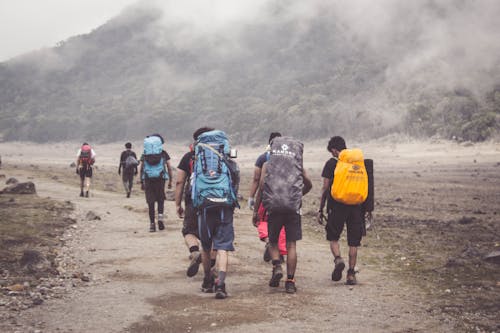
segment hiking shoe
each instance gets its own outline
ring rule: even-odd
[[[293,279],[287,279],[285,283],[285,290],[286,292],[291,294],[296,293],[297,289],[295,285],[295,280]]]
[[[130,196],[131,192],[127,192],[127,193],[126,197],[129,198],[130,198]]]
[[[334,270],[333,270],[331,278],[334,281],[340,281],[342,277],[342,271],[344,270],[345,266],[344,260],[340,257],[339,257],[334,261],[335,265]]]
[[[269,282],[269,286],[272,287],[278,287],[281,279],[283,277],[283,273],[281,265],[279,265],[273,267],[272,276]]]
[[[205,293],[212,293],[214,290],[214,280],[213,276],[205,276],[201,287],[201,291]]]
[[[353,268],[352,270],[351,268],[347,270],[346,285],[355,285],[357,284],[356,275],[355,277],[356,273]]]
[[[158,228],[159,230],[163,230],[165,229],[165,225],[164,225],[163,221],[159,220],[158,223]]]
[[[222,285],[217,285],[215,288],[215,298],[218,299],[224,299],[227,297],[227,293],[225,289],[225,283],[220,284]]]
[[[88,199],[89,195],[89,191],[86,191],[85,193],[85,197],[87,197]]]
[[[149,231],[151,232],[155,232],[156,230],[156,228],[155,223],[150,223],[150,226]]]
[[[269,245],[270,247],[269,243],[266,243],[265,246],[265,250],[263,255],[263,259],[265,262],[269,262],[272,258],[271,259],[271,255],[269,251]]]
[[[190,261],[190,264],[187,270],[187,275],[188,277],[192,277],[196,275],[199,269],[200,264],[202,259],[201,254],[199,251],[195,251],[190,254],[191,263]]]

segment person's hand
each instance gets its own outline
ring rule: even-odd
[[[323,214],[323,210],[319,210],[317,214],[317,222],[321,225],[323,225],[325,219],[325,215]]]
[[[253,214],[252,218],[252,222],[255,227],[258,227],[259,223],[260,225],[260,220],[258,214],[258,212],[254,211]]]
[[[172,182],[171,181],[169,182],[167,187],[169,188],[167,189],[171,189],[172,187]]]
[[[137,175],[138,173],[138,171],[136,169],[134,175]]]
[[[79,168],[77,166],[76,170],[76,174],[79,174]]]
[[[144,182],[141,182],[141,190],[145,191],[143,190],[145,190],[145,186]]]
[[[249,209],[252,210],[254,209],[255,201],[254,197],[249,197],[247,202],[248,206]]]
[[[176,207],[176,211],[179,218],[183,218],[184,216],[184,210],[181,205],[180,205]]]
[[[118,169],[118,174],[121,175],[121,169]]]

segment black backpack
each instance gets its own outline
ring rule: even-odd
[[[266,170],[262,195],[263,204],[267,211],[271,213],[277,212],[280,213],[298,213],[302,203],[303,175],[303,144],[299,141],[290,137],[275,137],[272,142],[268,161],[266,163]]]

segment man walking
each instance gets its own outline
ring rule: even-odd
[[[342,273],[345,267],[345,263],[341,255],[339,243],[339,239],[345,225],[347,225],[347,241],[349,248],[349,266],[346,279],[346,284],[353,285],[357,284],[355,268],[357,259],[357,249],[361,244],[362,233],[363,213],[361,204],[347,204],[334,199],[331,194],[331,190],[334,182],[334,175],[339,159],[339,155],[346,150],[346,144],[344,139],[339,136],[334,136],[328,141],[327,149],[333,156],[326,162],[322,172],[323,184],[321,192],[320,203],[318,214],[318,221],[322,223],[325,201],[327,204],[327,212],[326,237],[330,244],[330,248],[334,258],[334,267],[331,278],[334,281],[340,281],[342,277]]]
[[[137,175],[138,171],[137,169],[138,163],[137,157],[135,152],[131,150],[132,145],[129,141],[125,145],[126,150],[121,153],[119,166],[118,171],[118,175],[122,174],[122,179],[127,198],[130,197],[133,184],[134,175]],[[123,168],[123,173],[121,172]]]
[[[228,140],[224,132],[217,130],[212,130],[198,135],[195,145],[195,158],[192,179],[192,193],[193,205],[196,209],[197,213],[200,240],[202,245],[202,261],[205,276],[201,288],[203,292],[213,292],[215,287],[215,299],[225,299],[227,295],[225,282],[228,265],[228,251],[234,251],[233,243],[234,239],[233,216],[234,208],[239,207],[236,194],[238,176],[236,163],[230,159],[230,148]],[[212,273],[210,255],[212,249],[217,251],[217,281]]]
[[[281,228],[284,227],[286,235],[286,246],[288,254],[286,259],[287,271],[287,279],[285,283],[285,289],[287,293],[295,293],[297,289],[295,283],[295,273],[297,262],[296,241],[302,239],[302,235],[300,209],[302,204],[302,196],[309,192],[313,186],[303,167],[303,144],[297,140],[290,137],[277,137],[272,140],[269,160],[263,165],[259,189],[255,203],[255,207],[259,207],[261,200],[268,213],[269,246],[273,266],[272,275],[269,283],[269,287],[278,287],[283,274],[279,256],[278,241]],[[254,208],[253,220],[254,226],[258,220],[258,209]]]

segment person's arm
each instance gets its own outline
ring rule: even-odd
[[[176,211],[179,218],[182,218],[183,216],[184,211],[181,204],[182,202],[182,198],[184,194],[184,190],[186,178],[187,175],[185,171],[177,167],[176,182],[175,195],[175,199]]]
[[[255,196],[256,192],[259,187],[260,178],[261,174],[261,168],[260,168],[256,166],[254,169],[253,178],[249,195],[248,202],[248,207],[253,210],[255,203]]]
[[[122,152],[120,156],[120,160],[119,165],[118,172],[119,176],[121,174],[121,170],[123,163],[124,156],[124,152]]]
[[[172,181],[173,175],[170,160],[167,160],[166,164],[167,168],[168,176],[169,177],[168,184],[168,189],[171,189],[172,187]]]
[[[305,195],[312,189],[312,183],[309,177],[307,176],[306,171],[304,168],[303,173],[303,181],[304,185],[302,190],[302,194]]]
[[[260,204],[262,200],[262,191],[263,189],[266,170],[266,163],[264,163],[261,170],[261,173],[258,185],[258,190],[256,191],[256,195],[253,214],[252,220],[253,224],[257,227],[259,222],[258,211]]]

